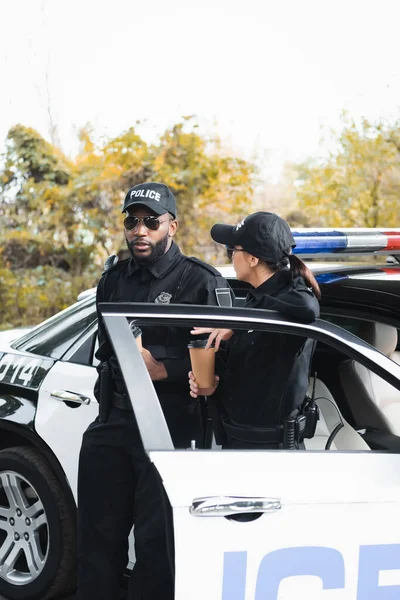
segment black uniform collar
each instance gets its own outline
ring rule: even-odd
[[[265,295],[273,296],[282,288],[288,285],[291,279],[291,274],[290,269],[286,268],[276,272],[272,276],[259,286],[257,288],[253,288],[247,295],[246,304],[250,303],[254,305],[260,301]]]
[[[146,267],[142,267],[135,262],[134,258],[131,258],[128,267],[128,274],[129,276],[137,272],[141,268],[145,268],[157,279],[162,278],[180,259],[182,255],[177,245],[176,245],[173,240],[171,246],[167,252],[162,256],[154,263]]]

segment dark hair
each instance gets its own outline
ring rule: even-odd
[[[321,293],[320,288],[313,274],[303,261],[297,256],[290,252],[287,252],[285,257],[281,261],[275,264],[265,263],[274,270],[279,270],[288,266],[290,266],[291,271],[294,276],[301,276],[305,281],[309,287],[311,287],[317,299],[321,299]]]
[[[289,258],[290,267],[293,275],[301,276],[312,289],[317,299],[321,299],[321,293],[320,288],[313,274],[303,261],[297,256],[291,253],[288,258]]]

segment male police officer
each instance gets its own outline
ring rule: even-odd
[[[80,457],[78,488],[78,600],[114,600],[118,597],[120,582],[128,560],[128,536],[134,522],[136,561],[130,583],[129,597],[142,600],[172,600],[174,595],[173,568],[173,537],[171,532],[170,507],[156,471],[145,454],[120,369],[105,330],[104,324],[99,317],[99,348],[96,355],[100,362],[100,374],[94,393],[100,401],[100,415],[84,434]],[[172,239],[177,229],[175,198],[167,186],[159,183],[138,184],[127,192],[123,209],[126,241],[132,258],[115,264],[104,272],[97,289],[97,304],[104,301],[209,304],[220,304],[218,298],[230,300],[228,285],[216,270],[197,259],[184,256]],[[190,367],[187,346],[189,333],[181,328],[143,327],[142,342],[144,347],[142,355],[160,400],[175,447],[189,447],[192,439],[201,444],[202,427],[199,403],[188,394],[187,373]],[[107,372],[111,385],[104,385]]]

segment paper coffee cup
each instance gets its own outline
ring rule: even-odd
[[[214,346],[207,350],[205,350],[208,340],[194,340],[188,344],[188,347],[190,355],[192,370],[199,388],[206,388],[213,387],[215,382],[215,351]]]
[[[142,351],[142,331],[139,327],[135,326],[132,326],[131,329],[135,339],[137,346],[139,349],[139,351]]]

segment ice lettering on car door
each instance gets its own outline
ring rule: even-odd
[[[313,546],[309,547],[296,547],[279,549],[265,555],[262,559],[258,569],[256,587],[254,600],[274,600],[278,598],[279,587],[284,578],[307,575],[320,578],[323,589],[343,589],[345,584],[345,570],[343,556],[339,551],[332,548]],[[247,552],[226,552],[224,556],[223,587],[222,600],[246,600],[246,590]]]
[[[259,564],[256,582],[254,600],[278,600],[280,584],[288,577],[313,576],[320,578],[323,590],[343,590],[346,585],[346,567],[343,556],[337,549],[318,546],[305,546],[278,549],[265,555]],[[400,544],[382,544],[360,546],[359,553],[357,591],[357,600],[394,600],[400,597],[400,585],[386,585],[380,579],[380,572],[400,571]],[[247,551],[225,552],[224,557],[222,600],[247,600],[246,592],[248,587],[247,574]]]

